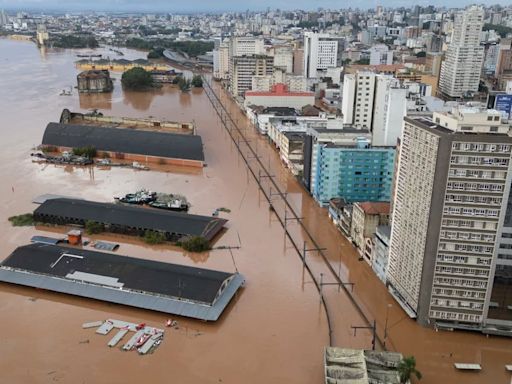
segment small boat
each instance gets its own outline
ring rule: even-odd
[[[123,197],[119,198],[113,198],[117,200],[122,203],[139,205],[146,204],[154,201],[156,197],[156,193],[143,189],[142,190],[132,193],[127,194]]]
[[[142,330],[144,327],[145,329],[146,323],[140,323],[136,326],[136,330]]]
[[[140,162],[133,162],[132,164],[132,168],[140,170],[149,170],[149,168],[148,167],[144,165],[139,163]]]
[[[102,158],[104,159],[101,159],[97,161],[97,165],[102,166],[108,166],[112,165],[112,164],[111,160],[107,158]]]
[[[154,208],[170,210],[175,211],[188,211],[189,207],[188,203],[187,203],[180,199],[175,199],[173,200],[168,202],[164,202],[154,201],[150,202],[149,205]]]
[[[137,348],[142,346],[151,336],[150,334],[144,334],[139,338],[135,344],[136,349]]]

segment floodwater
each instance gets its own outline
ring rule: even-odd
[[[106,235],[94,237],[121,243],[116,253],[226,271],[240,271],[246,278],[246,284],[217,323],[210,323],[178,318],[179,330],[167,329],[164,341],[153,355],[143,356],[107,348],[108,337],[94,334],[94,330],[82,330],[81,323],[112,318],[163,327],[168,315],[0,283],[0,383],[136,383],[244,383],[320,382],[323,376],[322,352],[329,339],[325,312],[320,304],[318,293],[293,250],[285,248],[283,232],[260,197],[255,182],[248,178],[243,165],[202,90],[185,95],[170,86],[150,93],[122,92],[117,73],[113,95],[74,96],[58,96],[62,89],[75,84],[77,71],[73,65],[77,51],[48,51],[43,55],[32,43],[0,40],[0,110],[2,135],[0,141],[0,195],[0,259],[7,257],[17,246],[26,244],[34,233],[57,237],[64,232],[63,228],[14,228],[6,221],[9,216],[32,211],[35,207],[31,202],[36,195],[54,193],[111,202],[113,197],[144,187],[157,191],[183,193],[192,204],[191,213],[210,215],[218,207],[228,207],[232,213],[220,213],[229,220],[226,231],[214,246],[242,246],[232,250],[215,250],[202,254],[189,254],[171,246],[146,246],[133,237]],[[204,143],[207,166],[200,172],[184,168],[145,172],[128,169],[101,169],[35,164],[30,159],[31,148],[40,143],[46,123],[58,120],[63,108],[85,111],[96,107],[105,113],[119,116],[154,117],[170,120],[195,121]],[[137,51],[126,51],[125,57],[142,57]]]
[[[109,338],[81,328],[81,323],[110,317],[162,327],[167,317],[162,314],[4,284],[0,284],[1,337],[0,342],[0,382],[19,383],[73,382],[82,383],[172,382],[183,383],[319,383],[323,379],[322,350],[329,342],[327,316],[315,286],[275,216],[284,212],[279,202],[275,202],[276,213],[269,212],[268,205],[201,89],[184,94],[169,86],[149,93],[123,92],[116,73],[115,89],[112,95],[58,96],[61,90],[75,84],[77,71],[73,65],[77,51],[39,51],[32,43],[0,40],[0,127],[3,131],[0,142],[0,194],[5,202],[0,205],[0,259],[5,258],[15,247],[27,243],[34,233],[56,236],[66,231],[62,228],[12,228],[6,217],[34,210],[32,199],[41,193],[56,193],[102,201],[144,187],[157,191],[184,193],[192,204],[191,212],[208,215],[219,207],[228,207],[232,212],[220,214],[229,219],[227,230],[215,245],[242,246],[232,250],[213,250],[204,254],[190,254],[169,246],[145,246],[136,239],[124,236],[102,235],[94,238],[118,242],[122,245],[116,253],[228,271],[241,271],[248,281],[217,323],[206,323],[179,318],[180,330],[169,330],[163,343],[153,355],[143,357],[106,347]],[[463,332],[438,332],[415,325],[397,305],[366,263],[359,261],[354,249],[331,224],[324,209],[319,208],[282,166],[278,154],[248,126],[246,134],[282,189],[288,192],[289,201],[319,245],[325,247],[328,260],[344,282],[354,283],[353,297],[369,320],[376,319],[378,335],[383,338],[386,319],[388,324],[387,348],[415,356],[425,383],[510,383],[510,377],[503,365],[512,363],[512,340]],[[107,114],[195,122],[203,139],[207,166],[200,172],[183,169],[164,169],[148,172],[120,169],[81,168],[34,164],[29,156],[32,147],[38,145],[48,121],[57,121],[63,108],[82,111],[98,109]],[[369,330],[359,329],[354,337],[352,326],[366,326],[366,321],[345,292],[329,284],[322,288],[332,330],[332,341],[335,346],[370,348],[371,336]],[[317,278],[322,273],[327,284],[335,281],[324,261],[314,252],[307,252],[308,264]],[[480,363],[484,369],[479,373],[459,373],[453,367],[454,362]],[[222,101],[241,125],[248,125],[246,119],[224,94]],[[288,229],[299,244],[308,237],[296,222],[288,222]],[[142,57],[141,52],[125,50],[127,59]]]
[[[505,370],[505,365],[512,363],[512,339],[502,337],[487,337],[478,333],[439,331],[419,326],[407,316],[386,290],[385,286],[376,276],[366,262],[359,260],[359,256],[352,244],[337,231],[328,217],[326,209],[320,208],[281,163],[278,153],[268,143],[266,139],[258,134],[218,84],[212,85],[233,118],[243,130],[245,136],[241,143],[249,142],[282,191],[288,192],[287,198],[293,208],[302,219],[304,226],[315,240],[319,247],[326,249],[325,254],[332,269],[328,269],[325,261],[315,252],[307,252],[308,264],[317,278],[321,273],[326,283],[335,282],[332,270],[345,282],[354,284],[351,294],[360,307],[362,312],[370,322],[376,321],[377,333],[382,341],[387,332],[386,348],[416,357],[418,368],[423,375],[422,383],[511,383],[511,374]],[[326,286],[323,291],[331,321],[333,345],[354,347],[351,326],[365,326],[365,319],[348,299],[349,295],[336,287]],[[288,228],[297,243],[307,240],[307,248],[315,248],[303,228],[296,224],[289,224]],[[455,362],[477,363],[483,367],[480,373],[459,372],[453,367]],[[280,217],[284,217],[284,205],[279,198],[273,198],[273,206]],[[369,335],[360,335],[367,340],[363,348],[370,348]],[[265,191],[269,192],[272,186],[267,186]]]

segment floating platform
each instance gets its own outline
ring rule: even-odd
[[[455,368],[462,370],[479,371],[482,369],[480,365],[481,364],[465,363],[454,363]]]
[[[114,324],[111,322],[107,321],[101,325],[96,331],[96,333],[103,335],[107,335],[114,327]]]
[[[110,347],[115,347],[124,337],[129,332],[134,332],[134,335],[122,346],[122,350],[127,351],[134,350],[138,344],[137,351],[141,354],[146,354],[151,350],[160,344],[158,341],[163,339],[164,331],[165,330],[145,325],[147,324],[138,324],[112,319],[108,319],[105,321],[101,321],[86,323],[82,324],[82,328],[87,328],[98,327],[95,333],[105,335],[115,328],[119,330],[110,340],[107,345]]]
[[[86,329],[90,328],[94,328],[99,327],[104,323],[101,321],[98,321],[94,322],[84,323],[82,326],[82,328]]]
[[[0,281],[114,303],[209,321],[216,321],[244,282],[244,277],[238,273],[230,273],[111,254],[67,247],[35,243],[18,248],[0,264]]]
[[[119,341],[128,333],[128,329],[122,329],[117,332],[117,334],[109,341],[108,345],[109,347],[113,347],[116,346]]]

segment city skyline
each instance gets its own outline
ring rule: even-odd
[[[270,8],[290,11],[297,10],[315,10],[319,8],[336,10],[349,8],[365,10],[381,6],[391,8],[410,8],[412,4],[404,0],[381,1],[367,0],[359,2],[355,8],[350,4],[343,4],[335,0],[322,0],[313,2],[305,0],[291,2],[283,0],[272,1],[268,0],[260,0],[240,3],[234,0],[224,0],[215,4],[207,3],[201,0],[191,0],[185,3],[174,3],[163,0],[157,0],[145,5],[133,0],[121,0],[93,1],[75,0],[69,1],[64,5],[58,1],[26,0],[0,0],[0,9],[13,10],[63,11],[76,12],[94,11],[119,12],[152,12],[165,13],[188,12],[194,13],[207,12],[215,13],[220,12],[262,11]],[[444,7],[451,8],[464,7],[475,3],[470,0],[456,0],[449,3],[439,0],[422,0],[414,3],[414,5]],[[512,0],[498,2],[496,5],[511,5]]]

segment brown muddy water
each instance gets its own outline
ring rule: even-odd
[[[34,210],[32,199],[39,194],[54,193],[110,202],[112,197],[144,187],[157,191],[183,193],[192,204],[191,213],[210,215],[217,207],[228,207],[232,212],[220,214],[229,219],[226,231],[215,245],[242,245],[238,250],[213,250],[204,254],[189,254],[171,246],[146,246],[131,237],[104,235],[95,237],[121,243],[120,254],[228,271],[239,270],[248,281],[218,322],[212,324],[178,318],[180,329],[167,331],[165,340],[154,354],[144,357],[107,348],[108,338],[80,328],[83,322],[113,318],[162,326],[168,315],[4,284],[0,284],[0,383],[133,383],[141,381],[156,383],[321,383],[323,378],[322,351],[329,341],[326,313],[311,279],[258,189],[203,91],[197,89],[186,95],[169,86],[149,93],[122,92],[118,73],[113,94],[103,95],[58,96],[61,90],[75,85],[77,71],[74,66],[76,50],[40,52],[31,42],[0,40],[0,197],[0,260],[35,234],[59,236],[64,228],[12,228],[6,217]],[[354,296],[368,317],[377,321],[378,334],[382,336],[387,312],[389,330],[387,344],[390,349],[416,356],[424,383],[510,383],[510,377],[503,365],[512,363],[512,340],[458,332],[438,332],[418,326],[406,317],[365,263],[359,262],[353,247],[331,226],[325,210],[319,208],[282,166],[276,153],[248,126],[247,134],[258,147],[258,152],[268,163],[279,184],[289,193],[289,199],[321,246],[327,248],[327,257],[343,280],[355,283]],[[85,111],[96,108],[107,114],[184,121],[194,120],[203,139],[207,166],[200,172],[174,168],[147,172],[124,169],[100,169],[33,164],[29,156],[32,147],[40,143],[46,123],[57,121],[63,108]],[[370,333],[358,330],[356,337],[349,326],[365,324],[345,292],[326,285],[324,292],[333,330],[333,340],[336,346],[370,348]],[[463,374],[454,370],[453,362],[482,363],[483,372]],[[314,274],[325,273],[327,283],[330,278],[323,260],[311,252],[308,256]],[[247,122],[226,96],[222,98],[240,124]],[[307,237],[297,224],[289,224],[294,237],[301,239]],[[124,50],[126,59],[143,57],[141,52]]]
[[[244,383],[320,382],[323,376],[322,351],[328,340],[326,316],[320,305],[317,291],[292,250],[285,249],[282,231],[260,200],[255,182],[250,179],[202,91],[194,91],[184,96],[177,89],[166,87],[151,93],[122,92],[117,73],[113,95],[77,96],[59,96],[61,89],[75,85],[77,71],[74,66],[76,51],[48,51],[44,55],[31,43],[0,40],[0,117],[2,133],[0,141],[0,229],[0,259],[4,258],[19,245],[26,244],[35,233],[57,236],[63,229],[43,228],[14,228],[6,221],[9,216],[33,210],[32,198],[43,193],[55,193],[111,202],[112,197],[144,187],[157,191],[183,193],[192,204],[191,212],[209,215],[218,207],[228,207],[232,213],[220,213],[229,220],[227,230],[215,245],[242,245],[240,250],[214,250],[204,254],[188,254],[176,248],[163,246],[148,247],[130,237],[99,236],[122,244],[116,253],[227,271],[240,270],[248,281],[217,323],[207,323],[178,318],[180,330],[167,330],[165,340],[153,355],[143,356],[107,348],[108,338],[80,328],[82,323],[110,317],[162,327],[168,315],[4,284],[0,284],[0,383],[137,383]],[[40,143],[46,123],[57,121],[63,108],[83,111],[96,107],[106,114],[141,117],[152,116],[168,120],[195,121],[204,143],[207,166],[200,172],[174,169],[170,172],[149,172],[120,169],[76,168],[32,163],[29,156],[32,147]],[[125,57],[141,57],[142,53],[127,51]]]

